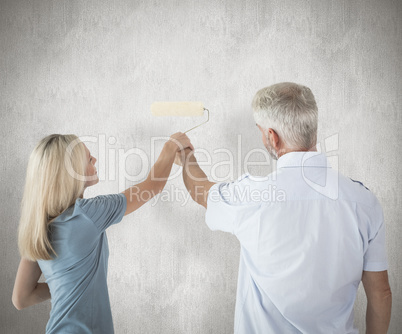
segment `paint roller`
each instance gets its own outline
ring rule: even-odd
[[[202,102],[154,102],[151,106],[151,112],[153,116],[201,116],[204,114],[204,110],[207,111],[207,120],[188,130],[183,133],[186,133],[204,124],[209,121],[209,110],[204,107]]]

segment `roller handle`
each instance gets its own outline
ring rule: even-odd
[[[209,110],[205,108],[203,109],[207,111],[207,120],[202,123],[201,123],[198,125],[184,132],[185,133],[189,133],[187,132],[191,131],[196,128],[208,122],[209,120]]]

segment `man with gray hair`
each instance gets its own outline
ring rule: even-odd
[[[235,182],[217,184],[209,181],[197,163],[192,151],[187,150],[185,156],[178,154],[176,158],[177,163],[183,165],[183,180],[193,199],[206,208],[206,223],[211,229],[229,232],[237,237],[241,246],[234,329],[234,333],[359,333],[353,324],[353,308],[358,286],[362,280],[368,301],[366,317],[367,333],[386,333],[389,325],[391,309],[391,295],[387,272],[388,267],[385,248],[385,230],[382,210],[379,201],[367,188],[332,169],[325,155],[317,152],[317,106],[310,88],[293,83],[280,83],[257,91],[252,103],[254,118],[261,133],[264,145],[272,157],[277,160],[277,170],[265,177],[255,177],[248,174],[243,175]],[[268,194],[271,189],[281,190],[284,196],[277,198]]]

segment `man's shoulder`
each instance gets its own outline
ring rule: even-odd
[[[340,197],[343,199],[352,201],[371,208],[377,208],[381,206],[379,201],[373,192],[361,181],[348,177],[342,175],[340,178],[342,180],[339,184],[340,190],[339,188]]]
[[[264,176],[258,176],[247,173],[242,174],[235,182],[240,183],[240,182],[254,184],[259,185],[257,184],[262,184],[268,182],[270,182],[275,179],[274,174],[275,176],[276,172],[273,172],[269,174]]]
[[[247,189],[250,191],[261,191],[269,189],[272,186],[276,184],[275,171],[265,176],[260,176],[252,175],[248,173],[243,174],[236,180],[232,183],[233,189]]]
[[[355,180],[351,178],[349,178],[350,180],[361,185],[362,186],[366,189],[369,190],[369,188],[364,185],[361,181]]]

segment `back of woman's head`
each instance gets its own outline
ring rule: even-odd
[[[27,169],[25,187],[22,201],[18,240],[20,252],[22,257],[35,261],[40,259],[49,260],[55,252],[50,241],[50,225],[52,221],[69,207],[74,204],[76,199],[82,195],[85,185],[86,155],[83,143],[74,135],[66,135],[52,134],[42,139],[36,146],[30,156]]]

